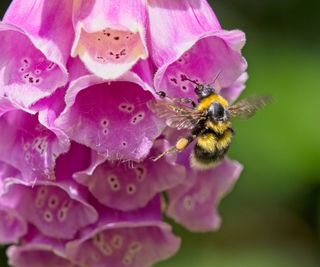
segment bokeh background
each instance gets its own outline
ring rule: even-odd
[[[183,237],[183,243],[180,251],[174,258],[155,266],[160,267],[215,267],[320,267],[320,84],[320,33],[318,19],[320,7],[320,2],[309,0],[240,0],[216,0],[211,3],[223,27],[227,29],[239,28],[247,33],[247,44],[244,50],[244,55],[249,63],[249,78],[246,89],[242,96],[270,93],[275,97],[276,101],[248,121],[235,122],[236,135],[230,153],[230,157],[238,160],[244,164],[244,170],[232,193],[223,200],[220,206],[223,223],[220,230],[216,232],[203,234],[190,233],[178,226],[174,227],[175,232]],[[1,17],[10,1],[1,0],[0,5]],[[7,267],[3,248],[0,257],[0,267]]]

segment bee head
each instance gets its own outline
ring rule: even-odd
[[[225,121],[227,120],[227,112],[225,108],[218,102],[214,102],[209,106],[208,110],[208,114],[212,119],[214,122]]]
[[[213,88],[209,85],[200,84],[197,80],[193,80],[188,78],[187,76],[182,74],[181,76],[181,80],[184,81],[189,81],[196,85],[195,90],[195,92],[197,96],[199,101],[205,98],[213,93],[214,93],[214,88]]]
[[[210,86],[206,85],[200,85],[200,84],[196,86],[195,91],[196,94],[199,100],[201,100],[205,98],[214,93],[214,89]]]

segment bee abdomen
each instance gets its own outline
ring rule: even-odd
[[[206,169],[214,167],[219,161],[221,161],[229,149],[233,133],[232,134],[232,129],[228,129],[221,135],[215,135],[215,142],[212,141],[212,136],[208,136],[211,135],[207,133],[198,137],[198,141],[194,148],[193,152],[191,154],[191,159],[190,157],[192,167],[199,169]]]

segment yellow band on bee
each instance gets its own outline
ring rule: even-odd
[[[216,138],[213,134],[209,133],[207,134],[206,134],[199,136],[197,140],[197,144],[206,151],[210,152],[214,152],[215,151],[215,147],[217,142]]]
[[[221,96],[217,94],[211,94],[211,95],[207,97],[200,101],[200,102],[197,107],[198,112],[199,111],[203,111],[207,109],[208,109],[211,103],[216,102],[220,103],[223,107],[228,107],[229,104],[228,101]]]
[[[223,133],[230,127],[231,123],[229,122],[221,122],[215,123],[211,121],[208,120],[206,123],[206,127],[211,129],[215,132],[219,134],[222,134]]]
[[[222,137],[220,138],[219,139],[216,146],[218,148],[216,149],[222,150],[226,148],[230,145],[232,137],[232,135],[231,131],[225,131]]]

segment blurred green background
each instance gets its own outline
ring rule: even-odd
[[[243,53],[249,64],[249,78],[246,89],[242,96],[270,93],[277,100],[250,120],[235,122],[236,135],[230,153],[230,157],[239,160],[245,167],[240,179],[231,193],[221,202],[220,209],[223,220],[222,228],[217,232],[202,234],[190,233],[176,225],[175,232],[183,237],[183,243],[180,252],[173,258],[155,266],[160,267],[215,267],[316,267],[320,266],[320,107],[320,33],[318,20],[320,3],[315,1],[281,0],[258,1],[254,0],[216,0],[211,3],[223,27],[227,29],[239,28],[246,32],[248,40]],[[2,14],[10,1],[1,1]],[[3,252],[1,267],[6,266]]]

